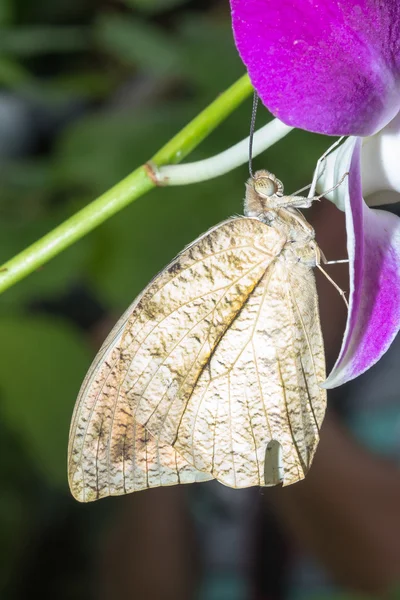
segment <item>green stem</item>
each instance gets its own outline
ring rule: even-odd
[[[144,165],[137,169],[120,182],[91,203],[0,267],[0,292],[4,291],[31,273],[135,200],[153,188],[155,184],[151,177],[151,171]],[[245,75],[223,93],[154,155],[150,162],[156,166],[177,163],[185,157],[246,99],[253,92],[248,76]]]

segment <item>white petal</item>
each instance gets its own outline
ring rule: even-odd
[[[325,168],[321,165],[322,174],[317,183],[317,190],[318,194],[323,194],[325,190],[332,189],[348,170],[349,171],[355,145],[359,138],[351,136],[333,152],[327,158],[325,162]],[[341,210],[345,211],[345,202],[348,195],[349,179],[347,177],[340,186],[339,186],[331,193],[324,195],[336,205]]]
[[[362,192],[364,199],[368,205],[374,206],[396,202],[400,202],[400,170],[399,166],[400,146],[400,112],[386,127],[374,135],[363,139],[362,144],[361,162]],[[326,161],[326,167],[317,184],[318,194],[334,186],[344,174],[349,163],[349,158],[352,154],[356,138],[350,136],[340,147],[329,155]],[[344,211],[344,198],[347,191],[345,185],[341,185],[333,192],[327,195],[327,198],[334,202],[340,209]]]

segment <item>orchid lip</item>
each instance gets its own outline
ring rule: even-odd
[[[400,325],[400,219],[395,215],[385,211],[369,208],[362,198],[361,153],[362,139],[350,138],[340,147],[336,157],[336,170],[347,167],[349,171],[349,180],[336,190],[336,203],[343,206],[346,212],[346,222],[350,276],[350,292],[349,313],[341,350],[335,365],[323,386],[328,388],[335,387],[355,378],[376,363],[386,351],[399,331]]]

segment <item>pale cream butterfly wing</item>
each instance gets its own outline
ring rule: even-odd
[[[69,479],[72,492],[79,500],[89,500],[155,486],[209,478],[215,476],[208,470],[199,469],[172,448],[177,436],[166,428],[172,414],[181,416],[218,343],[242,309],[274,259],[281,252],[286,240],[281,234],[257,219],[237,218],[222,223],[205,234],[188,247],[163,271],[155,278],[127,311],[103,345],[82,386],[75,409],[70,432],[69,457]],[[142,443],[144,432],[148,443]]]
[[[261,229],[269,243],[277,233],[284,238],[284,243],[244,301],[238,287],[233,298],[225,295],[219,312],[213,314],[214,324],[204,319],[207,333],[206,343],[197,336],[198,330],[193,330],[193,339],[179,336],[157,367],[151,359],[157,340],[174,335],[179,328],[176,322],[168,322],[164,331],[154,330],[144,344],[132,351],[132,337],[128,327],[123,343],[125,356],[129,367],[119,393],[133,401],[135,418],[155,437],[174,447],[183,458],[197,469],[211,474],[224,484],[239,488],[254,485],[274,485],[280,481],[287,485],[302,479],[310,467],[319,439],[319,431],[326,408],[326,392],[319,386],[325,380],[325,363],[316,289],[312,267],[319,263],[319,251],[314,239],[314,230],[293,206],[309,203],[309,199],[271,194],[262,195],[264,184],[279,189],[279,180],[267,172],[257,172],[256,179],[249,180],[246,199],[246,212],[255,211],[272,225]],[[228,312],[235,298],[239,299],[240,310]],[[270,452],[272,441],[281,451]],[[255,234],[253,238],[256,247],[261,245]]]
[[[119,495],[152,487],[206,481],[213,477],[198,471],[184,460],[173,448],[154,439],[145,428],[133,420],[131,404],[120,405],[115,413],[116,418],[114,435],[118,443],[114,444],[113,453],[108,456],[107,461],[99,462],[99,451],[105,431],[103,417],[97,423],[93,421],[93,414],[86,401],[86,411],[82,404],[89,393],[92,399],[98,395],[108,399],[110,411],[118,400],[116,392],[117,388],[116,382],[122,374],[121,369],[122,364],[119,360],[121,335],[131,312],[129,309],[109,334],[91,367],[82,385],[72,420],[69,447],[69,477],[70,489],[77,500],[87,502],[111,495]],[[102,485],[106,479],[108,485]]]
[[[326,406],[326,392],[318,385],[325,380],[325,363],[314,276],[311,268],[299,263],[289,266],[284,257],[278,257],[269,267],[215,347],[194,386],[191,381],[189,390],[182,387],[169,396],[167,387],[160,393],[160,380],[157,372],[146,376],[134,369],[133,363],[123,387],[123,393],[134,396],[138,405],[136,419],[147,426],[154,436],[173,446],[189,463],[200,470],[210,473],[223,484],[238,488],[259,485],[273,485],[283,480],[283,485],[294,483],[304,477],[310,467],[319,439],[319,432]],[[273,469],[266,459],[271,440],[280,443],[282,471],[278,462]]]

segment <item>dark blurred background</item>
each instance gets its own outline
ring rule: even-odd
[[[309,534],[313,516],[296,516],[296,507],[307,506],[310,498],[323,500],[318,470],[325,472],[333,450],[327,447],[308,489],[299,484],[298,498],[267,490],[232,491],[214,483],[142,492],[123,498],[109,499],[85,506],[70,498],[66,476],[66,454],[70,418],[81,381],[95,353],[116,319],[148,282],[184,246],[213,224],[241,210],[247,166],[221,178],[197,185],[154,190],[0,297],[0,597],[5,600],[46,599],[229,600],[324,597],[332,588],[321,578],[295,577],[293,566],[301,552],[319,557],[333,580],[352,590],[375,593],[395,577],[370,581],[355,558],[355,567],[344,572],[334,563],[340,551],[340,539],[328,554]],[[232,40],[228,0],[0,0],[0,263],[5,261],[102,193],[142,163],[222,91],[245,72]],[[255,167],[265,167],[278,174],[290,193],[310,182],[316,160],[330,142],[324,137],[296,131],[255,161]],[[224,149],[248,135],[251,106],[250,99],[192,154],[193,161]],[[344,217],[325,202],[309,217],[318,227],[322,248],[331,259],[345,257]],[[330,365],[338,351],[346,312],[333,289],[320,281],[321,307]],[[347,290],[346,266],[329,272]],[[347,413],[343,393],[334,406],[344,422]],[[389,421],[399,423],[395,391]],[[346,525],[343,519],[336,526],[347,548]],[[265,108],[259,110],[260,125],[270,118]],[[328,511],[322,524],[314,525],[320,533],[331,518]],[[378,417],[367,415],[364,430]],[[340,495],[347,495],[339,482],[334,485]],[[331,531],[322,534],[329,548]],[[391,519],[393,535],[400,533]],[[356,530],[354,553],[359,552]],[[400,498],[397,487],[392,498]]]

